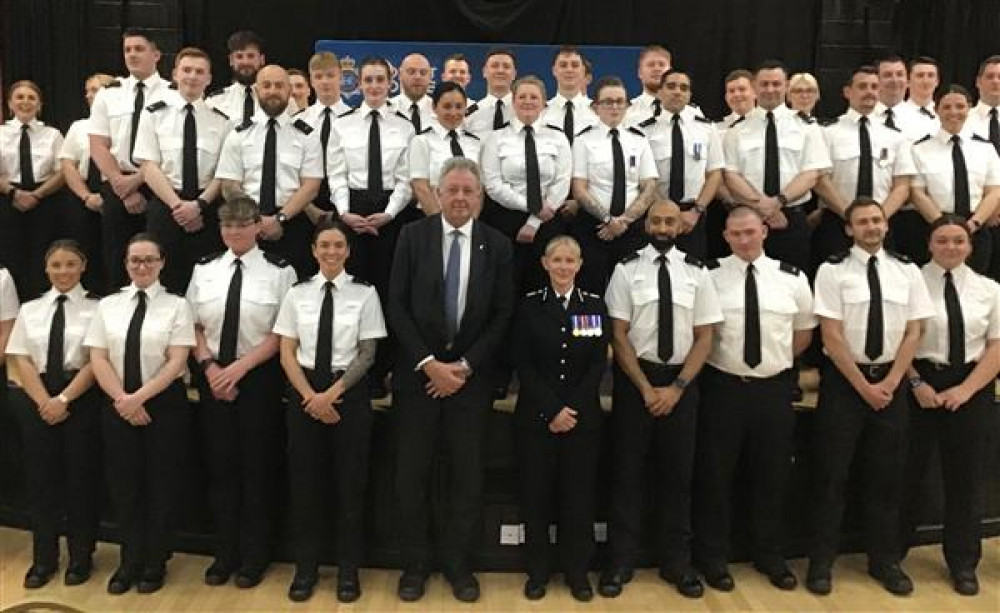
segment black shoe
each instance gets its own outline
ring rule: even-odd
[[[702,568],[702,574],[704,575],[706,583],[715,590],[725,592],[731,592],[735,587],[735,582],[726,565],[718,565],[706,566]]]
[[[675,586],[678,592],[682,595],[688,598],[701,598],[704,592],[704,588],[699,578],[692,570],[678,571],[670,571],[666,569],[660,569],[659,576],[665,581]]]
[[[979,592],[979,584],[975,572],[967,573],[957,574],[952,577],[954,590],[959,594],[965,596],[976,596]]]
[[[478,601],[480,597],[480,587],[478,581],[472,573],[466,572],[460,572],[446,577],[451,585],[453,594],[456,599],[462,602],[471,603]]]
[[[895,563],[869,567],[869,575],[881,582],[885,590],[894,595],[901,596],[906,596],[911,594],[913,590],[913,585],[911,580],[902,570],[899,565]]]
[[[294,602],[303,602],[308,600],[312,597],[318,578],[315,573],[301,572],[296,572],[290,585],[288,591],[288,598]]]
[[[55,573],[56,568],[43,565],[34,564],[29,568],[24,579],[23,586],[26,589],[37,589],[43,587],[51,580]]]
[[[75,562],[71,561],[64,574],[64,584],[67,586],[73,586],[80,585],[87,582],[90,578],[92,574],[92,561],[88,559],[82,562]]]
[[[547,582],[539,580],[533,579],[529,577],[524,586],[523,591],[525,598],[529,600],[539,600],[545,597],[547,590]]]
[[[129,591],[133,584],[133,576],[131,572],[120,567],[112,576],[109,581],[107,587],[107,593],[114,595],[120,595]]]
[[[244,569],[237,570],[235,582],[236,587],[243,589],[247,589],[255,587],[260,584],[263,579],[264,573],[263,569]]]
[[[581,577],[566,578],[566,583],[570,590],[572,597],[579,602],[590,602],[594,596],[594,591],[587,577],[585,575]]]
[[[353,602],[359,599],[361,595],[361,587],[357,568],[351,567],[342,567],[338,569],[337,590],[337,598],[340,603],[348,603]]]
[[[624,585],[630,582],[633,576],[633,570],[624,568],[612,568],[604,571],[601,575],[599,579],[597,591],[602,597],[609,598],[614,598],[618,596],[622,593]]]
[[[215,560],[206,570],[204,574],[204,584],[211,586],[218,586],[227,584],[233,572],[231,567]]]
[[[401,600],[407,602],[414,602],[420,600],[425,594],[427,578],[427,574],[420,571],[407,570],[402,573],[398,582],[397,593]]]
[[[159,566],[160,567],[148,568],[143,571],[137,586],[137,592],[141,594],[149,594],[157,592],[163,587],[165,579],[166,571],[165,567]]]
[[[754,567],[757,571],[767,576],[771,584],[778,589],[786,591],[794,590],[798,584],[797,579],[784,562],[782,561],[774,564],[766,564],[755,562]]]
[[[832,591],[832,576],[830,570],[815,570],[810,568],[807,575],[805,584],[808,591],[815,595],[824,596],[829,595]]]

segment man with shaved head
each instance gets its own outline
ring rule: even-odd
[[[415,133],[418,134],[428,127],[430,121],[433,116],[431,99],[428,92],[431,83],[432,71],[430,63],[424,55],[414,52],[403,59],[398,70],[401,93],[389,100],[395,110],[409,118],[414,127]]]

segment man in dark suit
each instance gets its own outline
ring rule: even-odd
[[[389,286],[388,317],[399,344],[399,355],[392,379],[400,434],[396,483],[400,504],[400,544],[405,561],[397,592],[403,601],[416,601],[424,595],[429,568],[427,483],[439,433],[449,452],[450,468],[446,527],[442,527],[441,557],[443,569],[457,599],[471,603],[479,598],[479,584],[469,568],[469,555],[479,533],[483,474],[482,438],[495,387],[493,361],[512,314],[512,248],[506,237],[475,219],[482,205],[483,192],[478,165],[467,158],[456,157],[444,164],[437,189],[442,212],[404,227],[397,244]]]

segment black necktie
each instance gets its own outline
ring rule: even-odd
[[[653,113],[652,117],[657,119],[662,112],[662,105],[661,100],[657,98],[653,101],[652,105],[653,109]]]
[[[379,196],[383,190],[382,173],[382,164],[379,123],[379,112],[374,110],[370,112],[370,123],[368,147],[368,174],[367,187],[370,197],[375,198]]]
[[[254,112],[254,103],[251,86],[245,86],[245,94],[243,108],[243,115],[242,124],[248,124],[252,119]]]
[[[870,293],[870,299],[864,353],[872,361],[876,360],[883,352],[883,339],[884,329],[882,295],[878,273],[876,256],[870,256],[867,267],[867,275]]]
[[[951,366],[963,366],[965,362],[965,335],[963,314],[957,290],[954,284],[952,272],[947,270],[944,275],[945,280],[944,293],[944,298],[948,323],[948,335],[949,339],[948,352],[948,361]]]
[[[100,170],[93,158],[89,158],[88,169],[86,181],[89,192],[95,193],[99,191],[101,183],[101,175]]]
[[[320,134],[322,150],[322,154],[324,170],[324,176],[326,178],[327,150],[331,129],[331,117],[332,109],[329,107],[324,107],[323,112],[322,110],[323,118]]]
[[[569,298],[568,295],[557,296],[557,300],[560,305],[565,311],[568,307]]]
[[[448,134],[450,141],[450,146],[451,152],[454,157],[464,157],[464,153],[459,142],[459,137],[455,130],[450,130]]]
[[[613,216],[618,216],[623,214],[626,206],[626,196],[625,169],[624,156],[619,137],[619,133],[617,128],[612,128],[609,132],[611,136],[611,140],[613,159],[613,182],[610,206],[610,214]]]
[[[277,210],[276,193],[277,139],[276,122],[275,118],[269,118],[265,141],[260,193],[260,206],[262,215],[274,215]]]
[[[952,144],[952,157],[954,177],[954,213],[967,219],[971,213],[971,203],[968,174],[967,168],[961,144],[961,139],[957,134],[951,137]]]
[[[890,128],[897,129],[894,121],[894,112],[891,108],[887,108],[885,112],[885,118],[884,125]]]
[[[672,119],[672,143],[670,169],[669,192],[669,198],[676,203],[682,202],[684,197],[685,172],[684,145],[684,140],[680,123],[680,114],[675,114]]]
[[[673,304],[671,282],[667,264],[667,255],[663,253],[656,258],[659,263],[658,276],[657,275],[659,297],[658,304],[658,347],[657,354],[663,363],[668,363],[673,353],[673,327],[672,308]]]
[[[140,340],[142,327],[147,308],[146,300],[147,296],[143,290],[139,290],[136,294],[137,303],[129,324],[126,337],[123,370],[123,386],[126,393],[132,393],[139,389],[142,385],[141,352]]]
[[[318,325],[314,370],[318,377],[321,385],[327,387],[332,384],[333,320],[334,316],[332,288],[334,284],[327,280],[324,284],[324,296],[321,307]]]
[[[237,352],[238,334],[240,315],[242,279],[242,261],[237,257],[233,263],[236,267],[232,275],[228,290],[220,338],[218,361],[223,366],[227,366],[235,361]]]
[[[998,153],[1000,155],[1000,122],[998,122],[998,113],[997,108],[993,107],[989,113],[990,117],[989,124],[989,139]]]
[[[21,134],[19,144],[20,184],[21,188],[27,191],[31,191],[35,189],[36,185],[33,170],[31,147],[29,131],[30,125],[24,124],[21,128]]]
[[[769,111],[766,113],[765,148],[764,175],[764,192],[766,196],[772,197],[781,192],[780,180],[779,157],[777,131],[773,112]]]
[[[420,113],[418,105],[415,103],[413,103],[410,108],[410,118],[414,128],[416,134],[420,134],[422,129]]]
[[[131,126],[129,152],[129,158],[133,166],[137,166],[134,160],[133,155],[137,134],[137,130],[145,100],[144,95],[145,84],[140,81],[136,83],[136,89],[134,101],[133,113],[131,119]]]
[[[564,115],[563,130],[570,144],[572,145],[575,132],[574,131],[574,106],[572,101],[567,100],[564,106]]]
[[[503,108],[504,102],[500,99],[498,99],[495,105],[495,109],[493,121],[493,130],[497,130],[502,128],[504,123]]]
[[[56,299],[56,308],[51,322],[48,341],[46,369],[44,379],[45,385],[49,392],[59,392],[65,383],[64,361],[65,303],[67,299],[66,294],[59,294]]]
[[[182,198],[189,200],[197,198],[199,183],[197,161],[197,133],[194,106],[189,103],[185,106],[186,116],[184,121],[182,173]]]
[[[751,264],[746,267],[745,292],[745,324],[744,347],[744,362],[753,369],[762,362],[761,347],[761,337],[759,305],[754,266]]]
[[[539,166],[532,126],[524,126],[524,139],[527,191],[527,207],[529,212],[533,215],[537,215],[542,207],[541,183]]]
[[[873,195],[873,169],[872,148],[870,136],[868,128],[868,118],[863,116],[859,119],[859,139],[860,153],[857,177],[856,198],[871,198]]]

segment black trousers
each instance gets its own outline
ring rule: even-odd
[[[470,556],[482,535],[481,523],[484,463],[483,442],[487,418],[492,407],[493,381],[482,374],[475,374],[459,392],[448,398],[434,399],[426,395],[423,388],[394,386],[395,414],[398,439],[398,451],[396,469],[396,490],[399,501],[399,544],[405,569],[427,571],[431,565],[429,494],[432,488],[441,490],[445,501],[444,525],[435,526],[435,532],[440,535],[440,558],[446,571],[455,573],[468,570]],[[432,477],[435,460],[443,452],[448,472],[442,483]]]
[[[105,295],[111,291],[105,286],[107,279],[101,236],[102,217],[101,213],[88,209],[80,199],[73,194],[69,193],[66,198],[64,236],[78,242],[87,258],[87,265],[82,278],[82,283],[87,289],[100,295]]]
[[[792,462],[795,416],[792,406],[793,370],[768,378],[744,380],[707,365],[701,376],[702,401],[699,407],[694,496],[695,558],[706,566],[716,567],[728,563],[732,514],[732,493],[741,458],[747,463],[743,466],[751,480],[751,525],[755,559],[769,566],[784,559],[786,491]]]
[[[811,262],[810,247],[811,230],[808,225],[805,205],[790,207],[785,207],[782,211],[786,216],[788,223],[787,227],[780,229],[769,228],[767,237],[765,241],[765,251],[772,257],[793,265],[804,271],[808,270]]]
[[[364,506],[368,472],[368,461],[373,414],[366,381],[363,379],[345,393],[342,404],[336,407],[342,419],[336,424],[328,425],[313,418],[302,409],[300,396],[293,388],[289,388],[289,405],[286,411],[288,464],[291,493],[291,514],[294,537],[297,572],[315,573],[319,565],[322,545],[326,540],[325,526],[330,523],[324,508],[331,480],[335,482],[337,560],[340,567],[358,567],[362,561],[364,550]],[[313,381],[311,373],[307,372],[308,380]]]
[[[44,255],[51,242],[62,235],[62,213],[67,204],[64,191],[60,190],[42,200],[31,210],[23,212],[14,207],[12,199],[7,196],[0,196],[0,260],[10,271],[22,303],[39,296],[50,287],[45,273]]]
[[[113,292],[129,283],[124,261],[128,241],[137,233],[144,231],[147,225],[145,213],[133,214],[127,211],[122,200],[117,196],[109,183],[105,182],[101,185],[100,192],[103,198],[101,235],[105,272],[107,276],[106,285],[107,292]],[[147,200],[147,209],[152,195],[144,184],[139,190]]]
[[[276,357],[251,371],[238,383],[239,394],[234,402],[217,401],[202,378],[200,391],[206,436],[206,447],[210,479],[210,498],[216,535],[214,550],[215,559],[229,569],[242,568],[252,572],[262,572],[269,563],[275,520],[276,481],[279,474],[280,443],[283,437],[281,400],[280,395],[282,390],[280,368]]]
[[[625,256],[641,248],[647,240],[643,231],[644,217],[632,223],[624,234],[611,241],[604,241],[596,236],[601,222],[582,210],[574,217],[571,229],[571,233],[581,246],[583,265],[577,276],[577,282],[582,289],[600,295],[604,294],[615,266]]]
[[[813,519],[814,540],[810,553],[811,563],[830,568],[838,552],[850,469],[856,453],[864,475],[863,500],[866,551],[871,566],[899,562],[899,516],[908,418],[906,393],[900,385],[887,407],[878,412],[868,405],[834,366],[828,364],[822,371],[818,405],[814,415],[813,464],[816,468]],[[876,382],[884,378],[892,364],[887,364],[864,374],[869,381]]]
[[[918,211],[914,209],[900,209],[889,219],[890,232],[888,242],[894,250],[909,257],[919,266],[926,264],[930,259],[928,248],[930,229],[929,225]]]
[[[991,279],[996,280],[1000,279],[1000,227],[994,227],[990,228],[983,228],[980,232],[984,231],[989,234],[992,245],[990,262],[987,274]]]
[[[106,456],[106,474],[119,529],[121,567],[134,573],[146,569],[160,569],[172,555],[171,534],[184,464],[185,444],[189,431],[190,412],[183,383],[178,380],[144,405],[153,422],[145,426],[133,426],[119,416],[109,400],[105,399],[102,422]]]
[[[720,198],[712,201],[703,217],[705,226],[706,242],[706,257],[718,259],[730,255],[731,251],[722,234],[725,228],[725,221],[728,215],[728,206]]]
[[[318,266],[311,253],[312,232],[314,227],[305,214],[300,214],[284,223],[282,236],[277,240],[261,240],[258,244],[263,251],[281,256],[290,262],[300,281],[309,278],[317,272]]]
[[[529,576],[541,581],[547,581],[553,569],[549,531],[549,524],[556,522],[559,568],[569,578],[585,576],[594,550],[594,530],[596,473],[601,441],[601,427],[576,428],[565,433],[554,434],[539,423],[516,429],[521,468],[521,511],[525,526],[525,541],[526,569]]]
[[[944,521],[943,550],[947,566],[953,575],[975,571],[981,557],[981,522],[984,510],[984,490],[986,451],[993,424],[993,381],[978,391],[957,411],[921,408],[914,398],[910,397],[910,432],[906,473],[906,503],[903,507],[904,550],[913,542],[920,519],[919,513],[925,490],[927,473],[936,447],[939,454],[944,488]],[[939,392],[961,383],[972,370],[974,363],[962,368],[938,368],[928,362],[918,361],[916,366],[921,378]]]
[[[653,417],[645,407],[639,391],[616,364],[614,370],[614,407],[611,418],[614,455],[612,497],[609,528],[612,564],[617,567],[631,568],[635,566],[640,547],[645,535],[642,526],[644,492],[656,491],[659,501],[655,517],[659,533],[653,549],[661,568],[670,571],[684,571],[690,566],[691,510],[691,490],[699,393],[697,385],[692,384],[686,390],[671,413],[660,417]],[[680,371],[680,366],[667,367],[639,361],[651,384],[658,387],[670,385]],[[646,483],[647,456],[651,453],[656,477],[652,483]]]
[[[848,250],[852,244],[852,240],[846,235],[844,220],[831,210],[824,209],[818,226],[814,230],[812,234],[811,263],[807,271],[810,279],[813,280],[818,269],[830,256]]]
[[[33,539],[33,563],[53,569],[58,566],[59,554],[58,538],[64,524],[71,563],[89,561],[94,551],[98,527],[101,486],[101,467],[100,396],[94,387],[69,405],[69,417],[59,424],[49,425],[40,417],[35,402],[20,388],[11,388],[8,398],[12,412],[20,426],[23,444],[23,458]]]
[[[160,277],[161,283],[169,290],[181,295],[185,294],[195,265],[201,257],[223,250],[216,209],[213,205],[203,215],[204,227],[197,232],[189,233],[174,221],[170,208],[157,197],[152,197],[147,206],[147,231],[155,235],[163,245],[166,254],[166,258]]]

